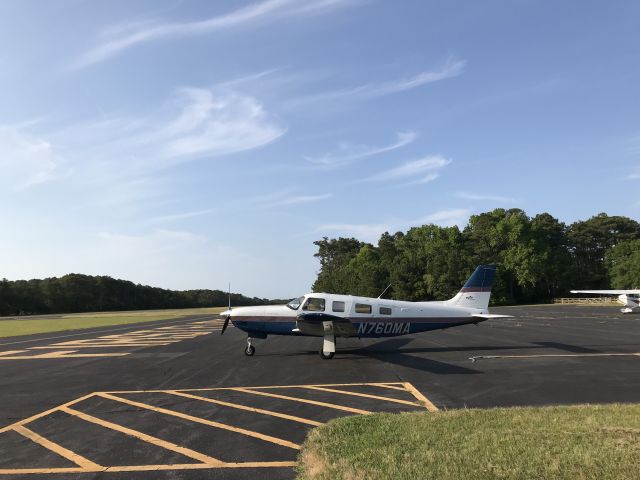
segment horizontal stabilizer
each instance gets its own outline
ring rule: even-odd
[[[640,294],[640,289],[633,289],[631,290],[571,290],[571,293],[587,293],[592,294],[613,295],[627,295]]]
[[[490,314],[474,314],[473,317],[480,318],[487,320],[489,319],[510,318],[514,318],[514,317],[510,315]]]

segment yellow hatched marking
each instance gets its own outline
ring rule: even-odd
[[[129,355],[129,352],[111,353],[78,354],[74,354],[77,350],[71,351],[59,351],[42,354],[4,357],[0,357],[0,360],[34,360],[43,359],[62,358],[83,358],[106,357],[116,357]]]
[[[209,398],[171,390],[170,391],[166,391],[166,393],[192,399],[239,409],[290,420],[315,426],[319,426],[323,423],[299,417],[263,409],[250,407],[241,404],[237,404]]]
[[[361,397],[387,401],[397,403],[414,406],[420,406],[422,405],[416,402],[403,400],[381,396],[362,393],[358,392],[354,392],[335,389],[330,388],[310,386],[311,387],[300,387],[302,388],[341,394],[348,395],[357,396]]]
[[[412,394],[416,397],[416,399],[426,407],[429,412],[435,412],[439,410],[429,399],[415,388],[412,384],[408,382],[404,382],[403,384],[406,389]]]
[[[372,412],[340,405],[306,399],[297,397],[293,397],[260,391],[256,391],[248,388],[231,388],[230,390],[238,391],[251,394],[271,397],[316,405],[320,406],[349,412],[364,415],[372,414]]]
[[[103,427],[123,433],[168,450],[173,451],[202,462],[209,465],[222,465],[224,462],[212,457],[158,438],[133,429],[98,418],[65,406],[59,409],[66,413],[77,417],[85,421],[96,424]]]
[[[170,345],[171,343],[164,342],[166,343],[161,343],[145,344],[147,343],[132,344],[128,343],[124,344],[94,344],[72,345],[58,346],[54,345],[48,346],[30,347],[29,350],[49,350],[71,348],[104,348],[125,347],[148,346],[159,346]]]
[[[96,394],[92,393],[48,410],[44,411],[32,416],[14,423],[5,427],[0,428],[0,434],[5,432],[11,430],[15,429],[15,427],[25,425],[32,422],[36,420],[47,416],[61,409],[61,408],[70,406],[81,402],[94,396]]]
[[[10,351],[6,351],[0,352],[0,357],[7,356],[15,355],[16,354],[25,352],[28,350],[12,350]]]
[[[37,434],[31,430],[23,426],[17,426],[13,428],[13,430],[26,438],[63,457],[86,470],[99,471],[105,468],[80,455],[65,448],[60,445],[45,438]]]
[[[260,439],[272,443],[298,450],[302,447],[292,442],[253,431],[248,430],[193,416],[179,412],[134,401],[106,393],[98,393],[95,395],[108,399],[164,414],[173,416],[194,422],[206,425],[213,427],[231,431]]]

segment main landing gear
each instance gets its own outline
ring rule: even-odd
[[[251,343],[251,337],[247,337],[247,346],[244,351],[245,355],[248,356],[253,356],[255,353],[255,348]]]
[[[321,358],[326,360],[333,359],[335,352],[335,336],[333,330],[333,322],[325,321],[323,324],[324,334],[322,347],[319,353]]]

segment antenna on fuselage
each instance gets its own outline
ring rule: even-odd
[[[389,284],[377,298],[379,299],[383,298],[382,297],[392,285],[393,284]]]

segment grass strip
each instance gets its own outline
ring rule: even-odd
[[[66,331],[108,326],[123,325],[160,320],[173,320],[195,315],[216,314],[226,309],[226,307],[190,309],[114,312],[103,312],[71,314],[48,316],[44,318],[32,318],[28,317],[5,319],[0,320],[0,338],[36,334]]]
[[[381,414],[340,418],[311,431],[299,455],[298,478],[306,480],[334,479],[478,479],[581,479],[615,480],[640,478],[640,404],[612,404],[603,405],[477,409],[442,411],[430,413]]]

